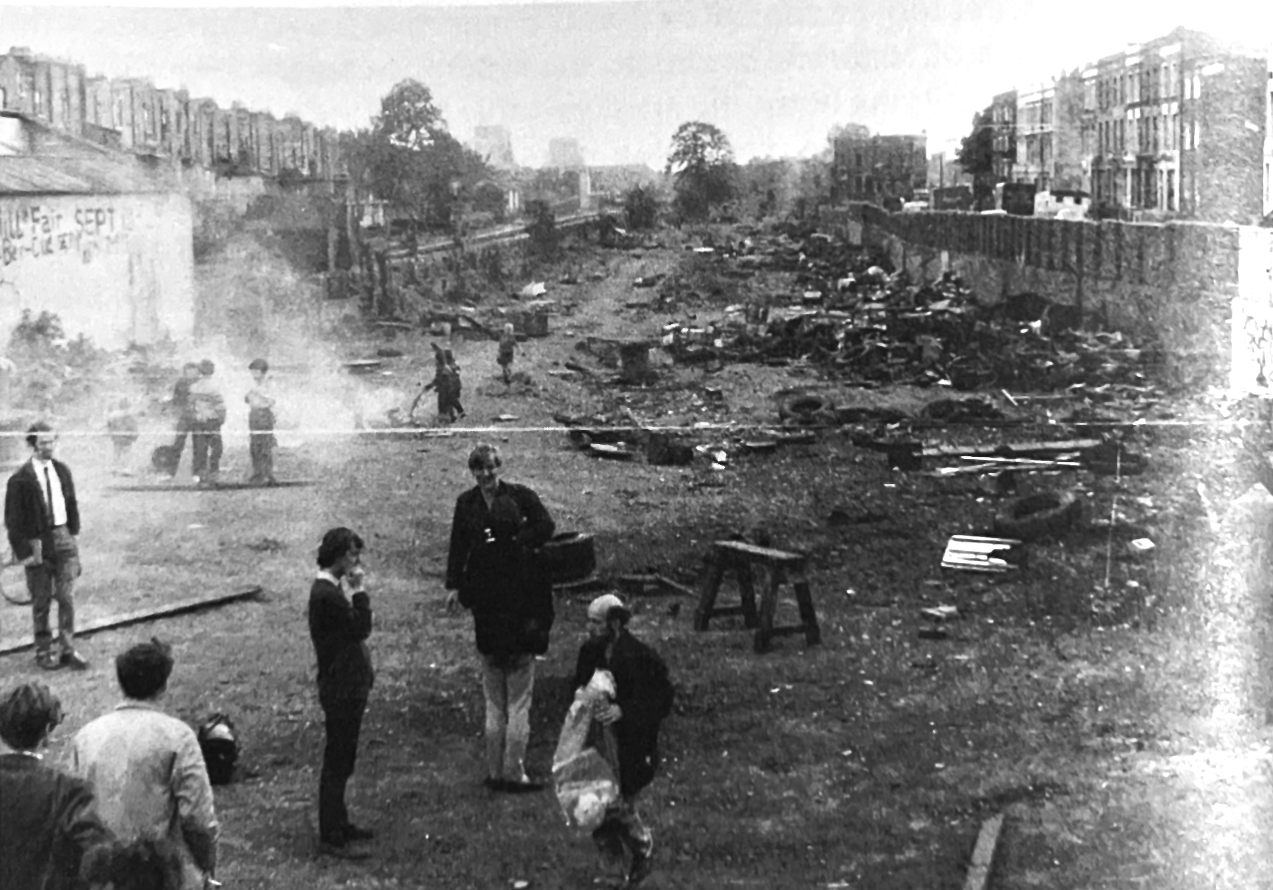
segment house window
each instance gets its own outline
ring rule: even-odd
[[[1193,75],[1193,97],[1197,99],[1201,98],[1201,75],[1195,72]]]
[[[1200,122],[1196,121],[1194,122],[1193,143],[1193,147],[1196,149],[1200,147]]]
[[[7,92],[4,87],[0,87],[0,108],[8,109]]]

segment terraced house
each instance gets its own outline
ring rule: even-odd
[[[329,180],[340,173],[335,131],[320,129],[292,114],[280,120],[267,113],[254,112],[237,103],[225,110],[210,98],[191,98],[185,90],[157,88],[146,78],[85,77],[84,66],[40,56],[20,46],[0,56],[0,111],[17,112],[52,129],[161,162],[233,174],[253,174],[270,177]]]
[[[1226,45],[1202,32],[1178,27],[1166,35],[1124,49],[1038,86],[996,94],[991,105],[995,142],[996,183],[1032,183],[1037,190],[1072,189],[1088,192],[1099,215],[1147,221],[1175,218],[1250,224],[1273,210],[1273,145],[1265,138],[1273,123],[1268,56]]]

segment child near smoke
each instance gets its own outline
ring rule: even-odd
[[[276,443],[274,434],[275,422],[274,409],[275,401],[266,378],[269,370],[268,362],[262,358],[256,358],[248,365],[254,384],[244,398],[250,409],[248,418],[252,472],[248,482],[255,485],[277,485],[273,473],[273,454]]]
[[[511,366],[513,362],[516,345],[516,339],[514,333],[514,326],[510,323],[505,323],[498,345],[497,361],[500,366],[503,380],[507,387],[511,382]]]
[[[131,410],[127,399],[121,398],[107,417],[107,428],[113,445],[112,473],[116,475],[129,475],[127,468],[127,459],[132,446],[139,436],[139,427],[137,419]]]

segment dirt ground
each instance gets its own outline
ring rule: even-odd
[[[575,255],[581,285],[550,285],[551,335],[525,341],[514,365],[533,381],[507,388],[496,377],[494,341],[453,342],[464,375],[466,419],[426,435],[355,429],[334,411],[286,433],[277,475],[315,484],[279,490],[126,492],[104,471],[100,438],[65,436],[60,453],[78,472],[84,522],[80,620],[209,591],[262,586],[260,599],[91,635],[82,640],[90,671],[40,674],[25,651],[0,657],[5,685],[34,678],[52,684],[70,713],[52,743],[56,760],[77,728],[117,701],[111,658],[132,642],[156,635],[174,644],[177,663],[166,706],[191,722],[220,709],[237,721],[245,750],[238,780],[216,791],[223,828],[220,879],[236,888],[583,888],[603,876],[587,839],[567,829],[551,794],[495,796],[480,787],[482,701],[468,616],[446,614],[441,580],[454,497],[471,484],[464,460],[475,441],[494,438],[506,452],[506,478],[534,486],[562,529],[594,533],[601,577],[654,570],[693,586],[710,541],[763,528],[776,546],[806,551],[823,644],[787,636],[761,656],[738,619],[715,619],[706,633],[693,630],[691,597],[653,592],[635,598],[634,633],[663,652],[677,685],[677,705],[664,730],[665,769],[643,797],[658,849],[650,887],[959,888],[982,820],[1006,812],[994,888],[1273,888],[1268,872],[1273,766],[1267,717],[1269,498],[1234,476],[1215,399],[1179,396],[1133,433],[1150,466],[1139,476],[1022,476],[1022,489],[1070,487],[1087,502],[1083,526],[1061,540],[1032,545],[1027,567],[998,577],[941,570],[941,553],[950,534],[985,532],[1002,498],[970,478],[888,470],[881,453],[853,446],[848,429],[821,432],[814,443],[682,468],[602,460],[574,448],[552,415],[630,411],[648,425],[685,426],[703,444],[776,423],[773,392],[798,385],[834,393],[838,404],[888,405],[909,410],[950,393],[937,389],[854,389],[823,380],[807,365],[659,366],[655,386],[629,389],[579,378],[564,363],[597,364],[575,345],[587,338],[658,336],[669,321],[699,322],[724,307],[702,305],[659,314],[633,279],[673,269],[686,256],[670,234],[667,248]],[[322,734],[304,613],[316,544],[326,527],[350,524],[366,537],[376,629],[370,642],[378,673],[350,798],[355,818],[380,832],[367,863],[316,858],[315,803]],[[591,592],[560,592],[552,649],[538,665],[529,771],[546,777]],[[428,337],[392,329],[362,331],[331,347],[352,360],[386,347],[405,353],[362,382],[365,404],[402,405],[432,372]],[[1041,419],[1014,427],[929,431],[933,437],[1063,438],[1068,431]],[[30,627],[26,608],[0,603],[0,640],[19,643]],[[937,639],[919,609],[940,604],[959,609]],[[246,441],[230,439],[226,474],[246,474]],[[1147,535],[1158,545],[1150,556],[1129,556],[1127,540]]]

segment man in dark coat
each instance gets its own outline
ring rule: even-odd
[[[457,498],[452,527],[445,586],[453,592],[446,602],[450,611],[457,601],[474,611],[478,653],[481,657],[486,711],[485,731],[487,766],[486,785],[496,790],[527,791],[541,788],[525,774],[524,757],[529,740],[529,713],[534,683],[534,655],[547,650],[547,632],[552,622],[551,581],[536,550],[551,538],[556,526],[537,495],[528,487],[499,480],[502,463],[497,446],[480,442],[469,455],[468,466],[478,484]]]
[[[47,766],[41,761],[50,733],[62,720],[59,700],[42,684],[24,684],[11,691],[0,703],[0,737],[13,751],[0,756],[0,861],[0,886],[6,890],[71,890],[80,886],[77,878],[84,855],[91,847],[111,841],[113,837],[94,813],[94,799],[91,785]]]
[[[26,579],[32,602],[36,660],[40,667],[52,670],[65,665],[82,671],[89,663],[74,649],[74,584],[81,571],[76,537],[80,530],[80,518],[74,484],[69,467],[53,458],[58,436],[47,423],[37,422],[29,427],[26,438],[34,454],[8,480],[5,505],[5,523],[13,558],[26,566]],[[53,638],[49,621],[53,602],[58,603],[58,640],[60,651],[56,657],[52,651]]]
[[[350,822],[345,801],[346,785],[354,770],[360,729],[375,675],[366,642],[371,632],[372,615],[361,562],[363,540],[349,528],[339,527],[326,532],[317,554],[319,571],[312,585],[308,609],[309,628],[316,654],[319,701],[324,713],[326,741],[320,778],[319,801],[320,853],[346,859],[364,859],[370,854],[350,846],[351,842],[371,839],[375,834]],[[342,583],[348,581],[352,594],[346,598]]]
[[[472,549],[459,592],[459,603],[474,613],[476,647],[483,660],[483,686],[486,708],[485,732],[487,767],[486,785],[494,790],[529,791],[543,787],[529,779],[524,766],[530,731],[529,716],[534,676],[534,656],[546,653],[554,614],[551,583],[539,554],[525,548],[516,540],[523,517],[511,497],[497,497],[491,507],[487,537]]]
[[[588,609],[588,638],[579,651],[574,678],[575,689],[586,686],[598,669],[608,670],[614,678],[615,697],[593,716],[596,721],[614,729],[621,800],[607,811],[604,823],[592,834],[602,854],[617,860],[626,852],[630,858],[625,887],[635,886],[651,872],[653,861],[653,838],[636,809],[637,794],[653,780],[660,761],[658,738],[661,722],[670,714],[674,693],[666,665],[655,651],[633,637],[626,628],[632,614],[619,597],[609,593],[593,600]]]

